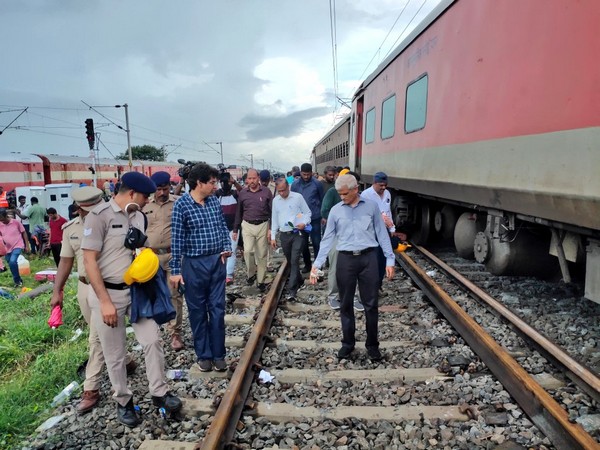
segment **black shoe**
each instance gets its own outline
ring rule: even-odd
[[[176,396],[169,392],[167,392],[163,397],[152,396],[152,401],[155,407],[164,408],[168,413],[172,413],[180,411],[182,407],[182,403],[180,399]]]
[[[117,403],[117,417],[120,422],[129,427],[132,428],[142,423],[135,410],[132,397],[124,407]]]
[[[260,292],[263,293],[267,290],[266,284],[264,283],[258,283],[258,285],[257,286]]]
[[[348,359],[352,353],[354,349],[354,348],[342,347],[338,352],[337,354],[337,358],[340,359]]]
[[[256,280],[256,275],[252,275],[254,276],[248,278],[247,280],[247,284],[250,286],[253,285]]]
[[[377,348],[368,348],[367,351],[368,356],[371,361],[379,361],[383,359],[382,355],[379,349]]]

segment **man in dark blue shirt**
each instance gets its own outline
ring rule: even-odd
[[[231,240],[219,200],[213,195],[217,189],[218,170],[201,162],[192,168],[187,180],[191,190],[176,201],[172,213],[171,272],[170,281],[174,287],[184,290],[194,339],[194,346],[200,370],[205,372],[210,370],[225,371],[227,367],[225,360],[225,295],[226,261],[231,254]]]
[[[323,187],[321,183],[313,178],[312,164],[307,163],[301,164],[300,178],[294,181],[291,187],[291,191],[299,193],[303,196],[311,211],[311,224],[310,238],[311,239],[315,257],[319,252],[321,237],[321,209],[322,201],[324,196]],[[308,245],[308,237],[306,237],[303,252],[304,267],[303,272],[308,273],[311,267],[311,262],[310,251]]]

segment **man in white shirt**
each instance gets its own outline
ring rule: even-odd
[[[304,243],[303,233],[308,233],[307,227],[311,222],[311,211],[302,195],[291,191],[287,180],[282,177],[276,181],[276,190],[277,196],[273,199],[271,225],[271,234],[269,242],[272,248],[276,248],[276,235],[279,230],[282,248],[287,261],[290,266],[290,273],[288,281],[288,300],[294,300],[299,289],[305,284],[300,271],[299,265]]]
[[[391,193],[387,190],[388,178],[384,172],[376,172],[373,178],[373,185],[360,194],[361,198],[375,202],[377,204],[385,225],[391,237],[392,248],[396,247],[398,243],[398,238],[405,240],[407,238],[401,233],[396,233],[396,229],[393,220],[391,209]],[[385,258],[381,246],[378,250],[379,275],[380,283],[380,290],[385,274]]]

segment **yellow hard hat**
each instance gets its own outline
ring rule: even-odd
[[[411,247],[411,245],[406,243],[399,243],[395,250],[397,252],[404,252],[406,249]]]
[[[157,273],[159,265],[159,260],[156,254],[149,248],[145,248],[134,260],[124,274],[123,278],[126,284],[130,285],[135,282],[144,283],[152,279]]]

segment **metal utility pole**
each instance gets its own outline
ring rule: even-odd
[[[240,155],[246,160],[248,160],[249,157],[250,164],[250,168],[254,168],[254,163],[253,154],[249,154],[247,155]]]
[[[97,156],[99,153],[99,147],[100,133],[95,133],[95,140],[96,148],[91,150],[93,162],[92,161],[93,173],[93,185],[91,186],[98,187],[97,182],[98,177],[97,172]]]
[[[129,165],[129,171],[132,171],[132,152],[130,138],[130,130],[128,112],[128,104],[126,103],[122,105],[115,105],[116,108],[124,107],[125,111],[126,125],[126,131],[128,147]]]
[[[130,130],[128,112],[128,104],[126,103],[123,105],[125,109],[126,125],[126,130],[128,147],[129,165],[129,170],[131,173],[132,169],[132,152],[130,138]]]
[[[220,154],[221,158],[221,164],[224,164],[224,158],[222,145],[222,141],[218,142],[204,142],[206,145],[216,152]],[[209,144],[219,144],[220,148],[220,150],[217,150],[210,146],[212,145]]]
[[[216,143],[219,144],[220,148],[221,162],[221,164],[224,164],[223,150],[222,145],[222,141]]]

